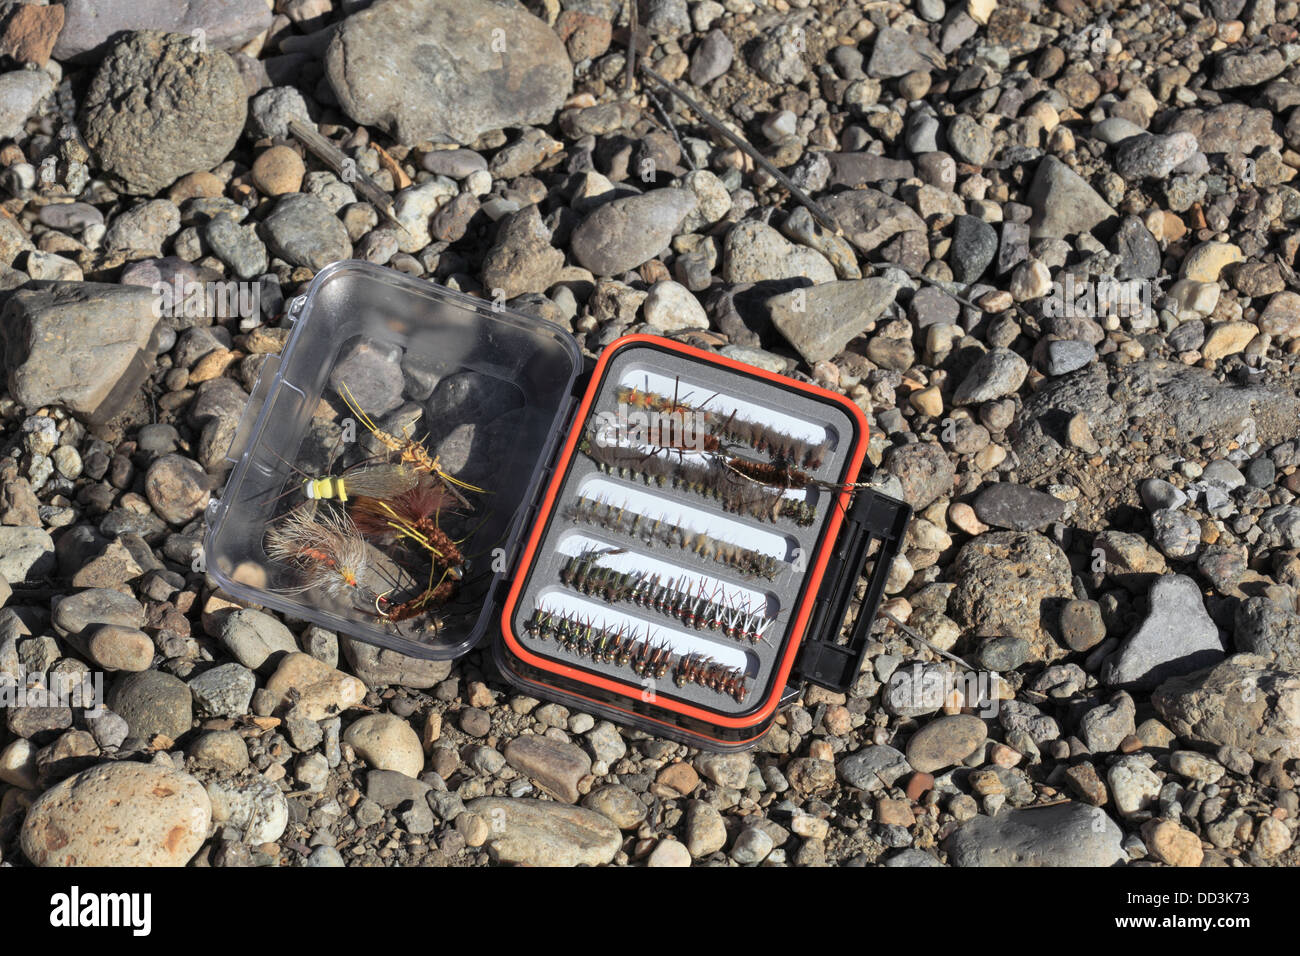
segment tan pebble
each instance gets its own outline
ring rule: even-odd
[[[155,649],[153,642],[146,633],[137,629],[111,624],[107,624],[99,628],[91,635],[87,644],[87,651],[94,662],[106,670],[137,672],[148,670],[152,661]]]
[[[1220,298],[1221,290],[1217,282],[1203,282],[1188,278],[1183,278],[1173,283],[1165,295],[1165,307],[1174,313],[1180,321],[1189,321],[1203,318],[1212,314],[1217,306]]]
[[[1145,349],[1141,343],[1134,339],[1131,339],[1120,344],[1119,348],[1119,352],[1130,359],[1138,360],[1144,357],[1145,353]]]
[[[1076,146],[1076,142],[1073,132],[1066,126],[1059,126],[1050,134],[1049,143],[1049,149],[1053,152],[1059,154],[1073,152]],[[1062,120],[1066,120],[1067,116],[1063,113]]]
[[[884,588],[885,595],[893,595],[900,593],[910,582],[915,572],[906,555],[900,553],[894,557],[886,577]]]
[[[962,532],[973,536],[981,534],[989,530],[989,526],[980,521],[975,514],[974,509],[968,504],[964,502],[954,502],[948,510],[948,518],[952,525]]]
[[[1181,272],[1182,277],[1200,282],[1218,282],[1221,272],[1226,266],[1244,261],[1242,250],[1234,244],[1221,242],[1204,242],[1191,249],[1183,260]]]
[[[469,702],[471,706],[483,708],[494,706],[495,700],[491,691],[483,681],[473,681],[469,686]]]
[[[949,505],[948,500],[941,498],[930,505],[921,512],[922,516],[928,521],[941,528],[947,524],[947,513]]]
[[[809,747],[809,756],[813,759],[834,762],[834,752],[829,742],[825,740],[814,740]]]
[[[915,815],[908,801],[882,797],[877,800],[876,807],[876,821],[884,825],[892,825],[910,827],[915,824]]]
[[[1187,226],[1183,219],[1171,211],[1163,211],[1162,239],[1169,242],[1177,242],[1187,234]]]
[[[813,368],[813,376],[816,382],[824,387],[834,389],[839,387],[841,376],[839,367],[829,361],[818,361]]]
[[[932,418],[937,417],[943,412],[943,404],[940,389],[935,385],[915,392],[909,397],[909,401],[913,408],[922,414]]]
[[[251,354],[276,354],[280,353],[287,339],[287,330],[260,327],[249,332],[244,340],[244,348]]]
[[[424,751],[419,737],[407,722],[392,714],[378,713],[365,715],[350,725],[344,733],[343,738],[368,765],[376,769],[396,771],[410,777],[417,777],[424,767]]]
[[[1272,296],[1258,321],[1260,330],[1282,341],[1294,343],[1300,335],[1300,294],[1289,291],[1281,291]]]
[[[1009,768],[1016,766],[1022,758],[1022,754],[1013,748],[1002,743],[996,743],[990,749],[989,755],[992,762],[998,767]]]
[[[295,712],[304,719],[323,720],[360,703],[367,691],[366,687],[359,679],[330,667],[307,654],[299,652],[286,655],[266,684],[266,689],[271,695],[277,709],[290,703],[292,695],[296,694]]]
[[[1210,361],[1214,361],[1243,351],[1259,332],[1253,323],[1241,321],[1216,324],[1209,332],[1201,349],[1202,357]]]
[[[997,0],[967,0],[966,9],[969,16],[979,24],[986,25],[997,6]]]
[[[977,301],[982,310],[988,313],[999,313],[1011,308],[1014,303],[1012,293],[1004,290],[996,290],[986,294]]]
[[[1100,446],[1093,434],[1086,413],[1078,413],[1071,417],[1067,425],[1066,433],[1068,443],[1073,447],[1087,454],[1095,454],[1100,450]]]
[[[885,600],[881,605],[881,611],[886,612],[891,615],[906,623],[909,619],[912,613],[912,608],[910,603],[905,597],[895,597]]]
[[[1173,821],[1163,820],[1151,820],[1142,827],[1142,835],[1149,851],[1159,860],[1171,866],[1182,867],[1199,867],[1205,854],[1199,837]]]
[[[209,353],[197,362],[189,374],[189,383],[194,384],[208,381],[220,377],[232,363],[243,356],[235,351],[220,348]]]
[[[1050,270],[1044,263],[1036,259],[1031,259],[1016,267],[1011,277],[1011,294],[1018,303],[1040,298],[1051,291],[1052,285]]]
[[[654,868],[677,867],[689,867],[691,863],[691,857],[685,846],[681,843],[671,838],[660,841],[649,855],[647,865]]]
[[[297,192],[301,185],[306,170],[302,159],[295,150],[287,146],[274,146],[259,155],[254,161],[251,171],[252,180],[260,192],[268,196],[277,196]]]
[[[829,832],[829,825],[827,821],[807,812],[797,811],[794,816],[791,823],[791,830],[798,836],[811,839],[825,839]]]
[[[684,796],[693,792],[699,782],[699,776],[697,772],[689,763],[676,762],[663,768],[656,779],[658,783]]]
[[[1158,243],[1163,239],[1165,226],[1165,213],[1161,210],[1152,210],[1145,215],[1144,222],[1145,226]]]
[[[1060,113],[1049,103],[1039,99],[1025,111],[1024,115],[1030,118],[1036,119],[1044,132],[1050,134],[1059,126],[1061,118]]]
[[[178,205],[189,199],[196,198],[215,198],[221,196],[223,189],[223,183],[219,178],[210,172],[204,171],[198,171],[188,174],[177,180],[168,190],[168,199]]]
[[[839,736],[849,733],[852,729],[852,715],[845,706],[835,705],[828,708],[823,719],[827,731],[833,735]]]
[[[456,817],[454,825],[457,831],[463,838],[468,847],[481,847],[487,840],[491,832],[490,824],[480,814],[470,811],[465,811]]]
[[[974,461],[976,466],[982,471],[991,471],[1000,465],[1007,457],[1007,450],[998,444],[990,444],[976,454]]]
[[[1278,856],[1291,847],[1293,840],[1290,830],[1281,820],[1274,816],[1265,817],[1260,823],[1253,844],[1254,850],[1262,857],[1268,859]]]
[[[426,718],[421,733],[421,740],[422,746],[426,753],[432,748],[432,744],[440,738],[442,725],[442,715],[436,712],[431,712]]]
[[[39,748],[28,739],[18,738],[0,750],[0,781],[24,789],[33,789],[37,787],[39,770],[36,759]]]
[[[929,72],[921,71],[915,71],[905,75],[898,81],[899,91],[908,101],[914,101],[922,98],[930,91],[932,80]]]

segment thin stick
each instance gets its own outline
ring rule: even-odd
[[[384,218],[410,236],[406,229],[395,217],[392,198],[357,167],[354,161],[344,155],[332,142],[315,130],[295,119],[290,119],[288,123],[289,130],[309,151],[333,170],[340,178],[374,206]]]
[[[843,236],[843,231],[829,214],[800,188],[785,174],[768,160],[742,137],[734,132],[679,87],[661,76],[641,62],[639,69],[690,108],[714,131],[745,153],[778,182],[825,227],[838,236]]]
[[[629,0],[629,37],[624,90],[627,95],[631,95],[634,89],[636,69],[638,65],[637,60],[638,33],[639,21],[638,0]]]
[[[938,647],[929,641],[886,609],[880,608],[877,613],[895,624],[905,635],[928,648],[935,653],[958,664],[972,673],[977,670],[963,659]]]
[[[677,129],[665,107],[650,91],[646,90],[646,97],[651,103],[662,120],[664,125],[673,137],[680,152],[692,171],[696,171],[698,168],[682,140]]]

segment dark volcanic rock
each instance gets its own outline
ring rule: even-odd
[[[1065,431],[1072,416],[1083,413],[1094,437],[1103,446],[1121,444],[1126,422],[1158,422],[1171,431],[1176,440],[1190,441],[1204,437],[1228,442],[1254,424],[1259,441],[1267,445],[1291,436],[1300,408],[1300,399],[1273,387],[1260,385],[1242,386],[1219,381],[1209,370],[1161,360],[1149,360],[1118,368],[1095,364],[1053,380],[1028,397],[1012,425],[1013,447],[1029,474],[1035,474],[1070,453]]]
[[[975,500],[973,507],[980,520],[994,527],[1020,531],[1038,530],[1062,517],[1064,512],[1064,502],[1046,493],[1021,485],[1005,482],[998,482],[984,487]]]

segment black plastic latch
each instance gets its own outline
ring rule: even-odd
[[[894,558],[899,551],[913,509],[905,503],[869,490],[857,492],[847,514],[825,574],[794,672],[795,676],[837,692],[846,692],[855,680],[864,658],[874,620],[882,598],[884,585]],[[840,629],[855,597],[858,581],[868,560],[873,562],[864,597],[846,640],[840,641]]]

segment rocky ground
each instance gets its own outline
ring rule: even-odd
[[[0,2],[0,343],[0,689],[104,673],[109,708],[97,718],[64,706],[8,706],[0,734],[0,857],[5,865],[118,862],[203,865],[474,865],[498,862],[679,865],[1294,864],[1300,743],[1300,396],[1300,285],[1293,270],[1300,241],[1300,9],[1293,0],[1202,0],[1184,3],[1005,0],[649,0],[638,10],[640,60],[690,93],[791,178],[798,196],[646,78],[627,89],[627,6],[614,0],[252,0],[29,3]],[[917,509],[903,555],[891,570],[887,608],[962,665],[881,623],[867,665],[847,695],[808,687],[751,754],[713,756],[512,692],[478,651],[452,665],[415,661],[226,600],[192,562],[206,501],[221,488],[227,447],[259,369],[284,343],[283,307],[326,262],[354,256],[508,305],[573,331],[590,354],[629,330],[662,333],[844,392],[868,413],[877,481]],[[157,281],[255,283],[258,307],[230,318],[155,309]],[[339,177],[289,134],[294,118],[334,142],[351,162]],[[1099,307],[1070,295],[1114,279],[1151,308]],[[352,168],[393,200],[362,192]]]

